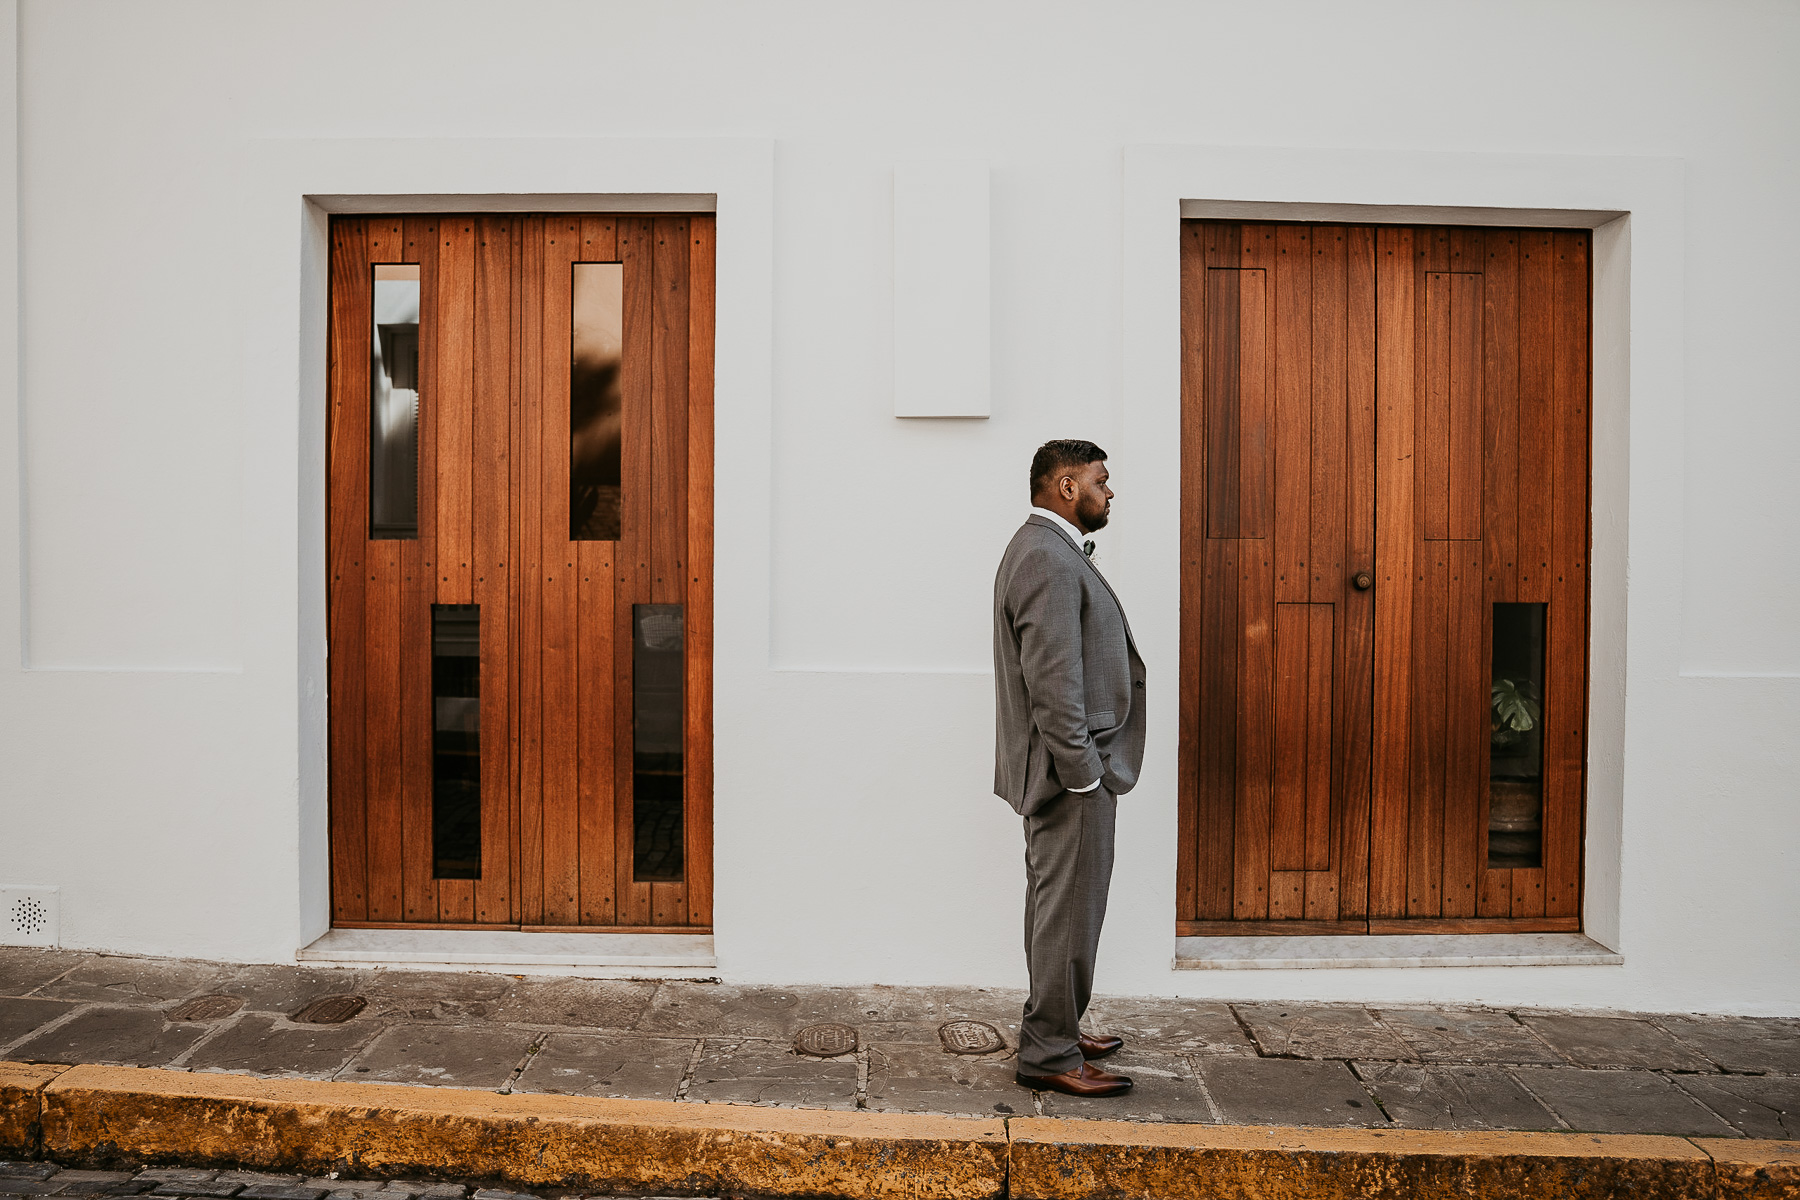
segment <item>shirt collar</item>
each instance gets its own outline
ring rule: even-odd
[[[1084,536],[1074,525],[1059,514],[1041,507],[1033,506],[1030,511],[1030,515],[1040,516],[1049,520],[1069,536],[1078,549],[1083,547]]]

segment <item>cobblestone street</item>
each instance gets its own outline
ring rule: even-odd
[[[221,1171],[172,1167],[118,1171],[67,1169],[50,1162],[0,1162],[0,1197],[112,1197],[145,1196],[175,1200],[541,1200],[538,1194],[508,1189],[484,1188],[475,1183],[404,1180],[357,1180],[239,1171]],[[543,1196],[568,1197],[582,1195],[565,1191],[546,1191]]]
[[[1083,1100],[1022,1090],[1013,1081],[1018,992],[887,987],[778,989],[702,983],[260,966],[0,949],[0,1060],[85,1063],[537,1093],[891,1112],[1089,1117],[1136,1121],[1469,1130],[1559,1130],[1777,1139],[1800,1137],[1800,1020],[1460,1008],[1323,1006],[1104,997],[1090,1011],[1091,1027],[1124,1036],[1128,1048],[1108,1063],[1138,1080],[1123,1099]]]

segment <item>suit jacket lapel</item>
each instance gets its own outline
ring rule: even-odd
[[[1071,547],[1077,557],[1102,585],[1114,601],[1125,627],[1128,642],[1135,653],[1135,640],[1131,632],[1128,618],[1121,602],[1103,574],[1099,572],[1080,545],[1075,544],[1066,531],[1054,523],[1034,514],[1028,517],[1027,522],[1050,530],[1058,535],[1061,542]]]

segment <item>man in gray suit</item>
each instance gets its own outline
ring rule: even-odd
[[[996,577],[993,610],[997,713],[995,792],[1024,817],[1027,884],[1024,945],[1032,984],[1021,1026],[1017,1083],[1082,1096],[1118,1096],[1133,1086],[1130,1077],[1104,1072],[1089,1062],[1119,1050],[1121,1038],[1083,1034],[1078,1025],[1088,1005],[1112,869],[1116,797],[1135,786],[1145,744],[1145,671],[1118,598],[1090,560],[1093,543],[1084,539],[1107,524],[1112,496],[1104,452],[1090,441],[1057,440],[1038,448],[1031,467],[1032,512],[1007,547]]]

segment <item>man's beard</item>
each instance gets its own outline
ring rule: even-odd
[[[1087,531],[1094,532],[1104,528],[1109,518],[1106,501],[1102,501],[1090,509],[1086,504],[1077,504],[1076,514]]]

